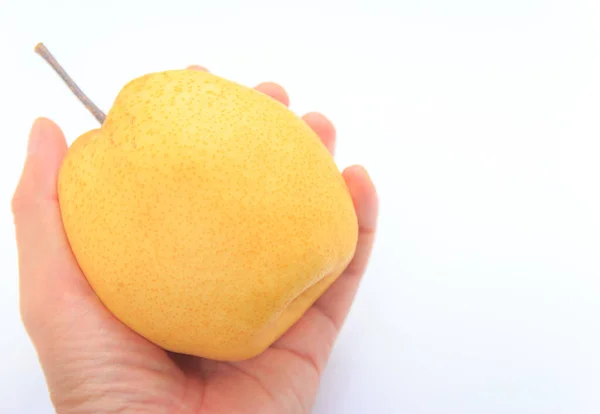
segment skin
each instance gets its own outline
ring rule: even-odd
[[[258,357],[238,363],[222,363],[169,353],[150,343],[120,323],[98,300],[75,261],[64,233],[56,191],[58,171],[68,145],[60,128],[50,120],[42,118],[35,122],[30,133],[28,154],[21,178],[12,200],[19,257],[21,316],[37,352],[47,383],[51,399],[57,413],[167,413],[171,414],[250,413],[309,413],[313,407],[321,376],[329,358],[332,347],[350,308],[369,259],[375,235],[378,207],[376,191],[365,169],[360,166],[351,167],[342,172],[351,193],[359,222],[359,238],[355,257],[341,277],[288,332]],[[318,113],[308,113],[303,118],[333,155],[336,141],[335,128],[326,117]],[[256,89],[289,106],[289,98],[285,90],[275,83],[262,83]],[[191,66],[189,70],[207,70],[199,66]]]

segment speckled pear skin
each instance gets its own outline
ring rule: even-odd
[[[334,161],[315,133],[296,115],[277,101],[252,89],[204,72],[187,69],[148,74],[129,82],[118,95],[101,128],[84,133],[71,146],[60,170],[58,188],[63,224],[73,252],[90,285],[107,308],[125,325],[165,350],[217,360],[236,361],[257,356],[288,330],[339,276],[353,256],[357,240],[357,221],[350,194]]]

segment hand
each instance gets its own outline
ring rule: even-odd
[[[48,386],[52,402],[58,414],[77,413],[254,413],[309,413],[313,406],[320,379],[336,337],[349,310],[369,258],[374,238],[378,204],[375,190],[365,170],[357,166],[345,170],[343,174],[351,193],[359,221],[360,233],[355,257],[345,272],[299,321],[264,353],[250,360],[234,363],[217,362],[166,352],[125,327],[103,306],[88,284],[71,251],[62,225],[56,187],[59,167],[67,151],[65,137],[57,125],[46,119],[38,119],[31,130],[27,158],[20,182],[13,198],[13,210],[19,255],[21,315],[25,326],[38,354]],[[303,117],[333,155],[335,140],[335,128],[323,115],[312,113]],[[287,93],[277,84],[264,83],[256,89],[287,105]],[[199,67],[190,67],[194,70],[206,70]]]

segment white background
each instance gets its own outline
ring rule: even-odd
[[[29,126],[37,116],[49,116],[63,127],[70,141],[97,124],[32,48],[42,40],[98,105],[107,111],[119,89],[130,79],[151,71],[201,64],[219,74],[250,86],[269,79],[287,86],[295,111],[321,110],[336,122],[339,133],[339,166],[363,162],[371,172],[381,196],[380,232],[370,269],[325,374],[315,413],[484,414],[583,414],[600,412],[600,4],[597,0],[438,0],[300,1],[296,6],[284,1],[48,1],[0,0],[0,98],[1,164],[0,387],[0,413],[51,413],[41,370],[19,320],[15,247],[9,200],[20,173]]]

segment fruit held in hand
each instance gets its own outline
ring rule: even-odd
[[[334,282],[352,258],[357,240],[357,224],[353,204],[343,179],[330,154],[307,125],[283,105],[257,91],[202,71],[175,70],[145,75],[130,82],[121,90],[101,127],[83,134],[72,144],[59,173],[59,199],[66,234],[79,265],[101,301],[125,325],[166,350],[219,360],[241,360],[260,354],[301,317],[317,298]]]

